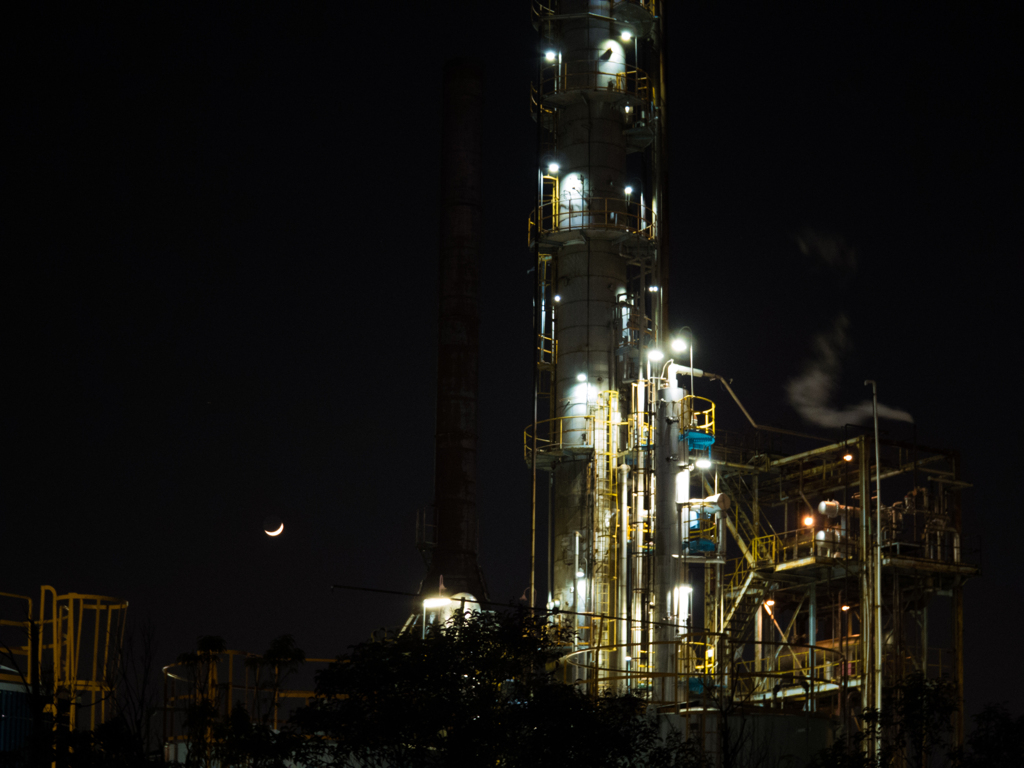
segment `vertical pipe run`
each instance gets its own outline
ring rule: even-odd
[[[866,380],[865,385],[871,384],[872,390],[875,454],[876,506],[874,568],[874,603],[873,608],[875,629],[874,634],[875,649],[874,672],[876,680],[875,689],[875,708],[880,711],[882,706],[883,664],[882,598],[881,585],[882,581],[881,558],[882,541],[881,508],[882,499],[880,489],[881,472],[880,453],[880,444],[877,403],[877,386],[873,380]]]
[[[481,243],[482,217],[481,158],[483,75],[481,62],[459,58],[445,63],[442,104],[441,207],[437,408],[435,446],[435,505],[437,526],[437,541],[429,568],[420,590],[422,594],[434,594],[443,579],[449,593],[467,592],[481,599],[487,599],[486,586],[477,560],[478,538],[475,479],[476,469],[478,368],[479,364],[479,254]]]
[[[655,606],[657,621],[655,632],[655,669],[661,691],[661,700],[674,701],[674,646],[679,624],[678,605],[676,600],[681,540],[680,518],[676,502],[678,464],[680,405],[684,391],[676,386],[660,389],[657,406],[655,472]]]

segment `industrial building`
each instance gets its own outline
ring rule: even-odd
[[[956,452],[879,438],[879,430],[849,428],[839,441],[759,426],[743,406],[726,377],[694,367],[691,331],[669,327],[666,151],[669,139],[661,2],[566,1],[534,4],[534,21],[541,43],[532,101],[539,134],[537,200],[529,225],[529,245],[536,259],[534,420],[525,431],[525,459],[533,474],[533,520],[548,518],[548,531],[534,534],[547,550],[534,569],[535,583],[547,584],[546,605],[577,626],[577,648],[567,659],[568,680],[597,692],[627,690],[643,696],[718,756],[732,720],[746,717],[778,754],[810,754],[835,736],[862,728],[861,713],[881,705],[882,688],[912,672],[950,679],[961,694],[954,738],[963,741],[963,584],[980,571],[962,557],[959,459]],[[749,433],[729,433],[717,428],[719,412],[728,407],[750,421]]]

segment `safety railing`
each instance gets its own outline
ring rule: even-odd
[[[591,415],[557,417],[538,421],[536,447],[539,454],[559,453],[581,448],[593,448],[594,442],[596,417]],[[531,424],[524,431],[524,459],[530,463],[533,447],[533,429]]]
[[[778,538],[774,533],[754,538],[751,543],[752,554],[754,561],[758,563],[765,562],[776,563],[776,554],[778,550]]]
[[[528,220],[528,242],[533,242],[536,237],[561,232],[584,230],[612,230],[636,235],[649,240],[655,238],[655,216],[652,209],[623,197],[584,197],[575,195],[571,197],[563,197],[562,201],[548,200]]]
[[[715,436],[715,403],[709,399],[692,395],[686,395],[682,401],[682,407],[683,413],[688,415],[688,423],[682,427],[686,430],[692,430]]]
[[[859,557],[860,544],[858,540],[843,535],[839,529],[814,526],[808,526],[778,533],[774,561],[779,564],[811,557],[822,557],[840,559],[851,559]]]
[[[690,706],[720,708],[728,702],[771,707],[780,699],[794,700],[813,710],[817,700],[836,695],[858,671],[857,663],[850,664],[844,650],[856,649],[858,644],[851,639],[850,649],[766,641],[743,641],[721,633],[696,631],[681,635],[677,640],[652,642],[643,651],[635,644],[617,644],[582,648],[562,657],[559,673],[562,682],[586,686],[591,695],[626,690],[646,699],[654,706]],[[642,656],[648,660],[646,664],[633,663]],[[654,665],[670,671],[654,671]]]
[[[574,91],[598,91],[628,96],[645,102],[650,100],[650,83],[647,73],[639,69],[619,69],[622,65],[591,60],[557,62],[540,70],[539,97],[542,100],[557,94],[562,94]]]
[[[263,660],[260,655],[234,650],[226,650],[215,653],[199,654],[193,664],[176,663],[163,667],[164,691],[164,748],[174,753],[176,744],[186,744],[189,739],[188,716],[196,705],[211,709],[222,719],[226,719],[237,705],[243,706],[252,719],[278,729],[297,708],[306,705],[314,696],[313,674],[335,660],[309,657],[302,665],[298,677],[309,687],[297,688],[284,684],[291,681],[292,673]]]

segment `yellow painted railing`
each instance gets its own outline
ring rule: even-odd
[[[581,90],[604,91],[631,96],[643,101],[650,101],[651,89],[647,73],[637,68],[614,71],[617,65],[592,60],[569,61],[557,62],[544,68],[541,73],[539,90],[542,98],[555,94]]]
[[[714,436],[715,432],[715,403],[707,398],[691,395],[686,395],[682,402],[683,412],[689,414],[689,423],[683,426],[687,430],[694,430]]]

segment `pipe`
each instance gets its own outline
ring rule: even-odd
[[[619,619],[620,669],[627,670],[627,659],[631,657],[629,639],[629,623],[628,608],[629,594],[627,582],[629,570],[628,549],[629,535],[628,498],[629,466],[623,462],[617,466],[618,478],[618,486],[620,505],[620,518],[618,586],[619,598]]]
[[[875,646],[874,672],[875,676],[875,708],[880,712],[882,705],[883,660],[882,656],[883,648],[882,639],[881,556],[882,541],[881,534],[881,495],[880,488],[881,476],[880,443],[877,402],[877,386],[875,380],[865,380],[865,386],[871,384],[872,396],[876,466],[875,476],[876,482],[876,492],[875,569],[874,598]],[[875,748],[876,756],[880,753],[881,744],[876,740]]]
[[[674,644],[678,630],[676,595],[678,563],[681,547],[680,522],[676,500],[678,466],[680,402],[686,390],[674,387],[660,389],[657,407],[655,469],[655,608],[657,615],[655,634],[654,665],[662,701],[674,701]]]

